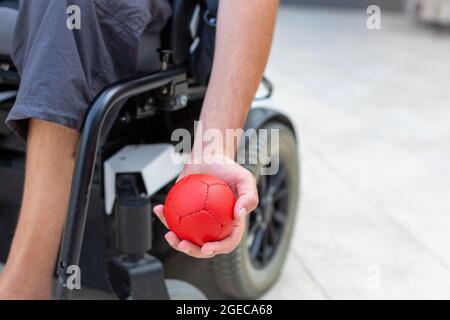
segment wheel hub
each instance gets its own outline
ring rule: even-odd
[[[276,251],[283,232],[288,199],[287,184],[288,177],[286,168],[280,164],[280,169],[277,175],[271,176],[259,176],[258,186],[260,201],[258,206],[250,216],[249,231],[247,242],[250,258],[255,267],[262,268],[268,264]]]
[[[267,196],[263,199],[264,205],[264,211],[263,215],[264,217],[264,221],[267,223],[269,223],[272,218],[275,209],[274,202],[274,198],[272,194],[273,193],[268,192]]]

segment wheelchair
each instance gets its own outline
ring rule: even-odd
[[[259,174],[262,163],[244,165],[256,176],[260,201],[258,208],[249,215],[245,235],[237,249],[229,255],[218,256],[202,263],[173,251],[164,241],[165,228],[151,213],[153,205],[163,203],[166,195],[183,167],[171,163],[170,158],[175,152],[171,134],[176,128],[183,128],[193,133],[195,120],[199,118],[206,87],[194,79],[188,67],[191,47],[196,37],[192,30],[192,21],[204,18],[199,13],[203,5],[201,0],[170,0],[173,13],[162,34],[145,33],[141,39],[138,74],[132,78],[119,81],[105,88],[93,100],[84,121],[78,146],[67,218],[63,234],[58,262],[55,267],[57,299],[69,299],[74,289],[70,286],[71,266],[80,266],[82,285],[113,293],[120,299],[194,299],[211,298],[228,298],[251,299],[260,297],[277,281],[286,258],[297,212],[299,196],[300,165],[298,155],[298,139],[293,124],[287,116],[264,105],[271,103],[266,98],[251,107],[244,129],[278,129],[281,148],[277,151],[273,150],[271,156],[279,156],[279,169],[277,174],[269,176]],[[24,174],[25,143],[10,132],[4,123],[8,112],[14,103],[20,82],[20,78],[10,58],[10,46],[17,14],[16,1],[0,1],[0,261],[5,261],[13,235],[20,205]],[[272,88],[269,81],[264,79],[263,83],[268,90],[267,98],[271,95]],[[241,146],[243,150],[253,148],[244,138]],[[169,276],[178,280],[165,280]]]

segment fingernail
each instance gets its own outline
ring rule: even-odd
[[[212,256],[214,253],[210,251],[209,251],[205,253],[207,254],[205,255]]]
[[[190,250],[188,247],[187,249],[183,249],[183,251],[186,255],[187,254],[191,251]]]
[[[172,246],[174,246],[174,242],[169,240],[168,239],[168,243]]]
[[[242,218],[243,217],[247,214],[247,210],[245,208],[241,208],[239,212],[239,216]]]

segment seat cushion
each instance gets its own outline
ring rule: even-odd
[[[158,70],[161,68],[161,64],[160,57],[158,50],[161,44],[161,38],[160,34],[156,33],[144,32],[141,38],[139,47],[138,58],[138,73],[146,72],[150,72]]]
[[[160,46],[160,34],[147,32],[144,32],[141,39],[138,56],[138,72],[149,72],[157,70],[160,68],[160,61],[159,54],[157,51]],[[17,19],[17,10],[9,7],[0,7],[0,59],[9,59],[10,55],[15,24]]]

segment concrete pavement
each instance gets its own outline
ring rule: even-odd
[[[450,77],[450,33],[423,28],[400,14],[382,13],[382,30],[372,31],[366,29],[366,11],[325,10],[284,6],[280,11],[274,46],[267,74],[276,85],[274,101],[277,107],[290,115],[295,120],[302,142],[303,188],[300,217],[288,260],[280,281],[265,297],[278,299],[305,298],[346,299],[387,298],[450,298],[450,166],[450,115],[448,86]]]

